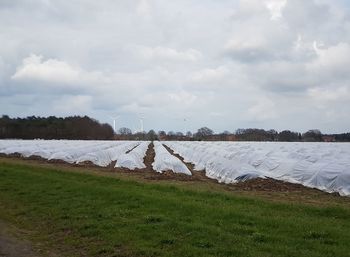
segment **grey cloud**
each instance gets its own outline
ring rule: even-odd
[[[144,112],[147,117],[146,128],[179,130],[194,129],[206,125],[218,131],[248,126],[302,130],[312,127],[328,130],[340,130],[350,126],[342,114],[331,116],[338,110],[350,109],[349,102],[340,97],[337,101],[329,101],[348,90],[349,78],[345,67],[350,66],[346,58],[350,37],[349,12],[340,0],[322,0],[316,1],[288,0],[279,13],[275,14],[267,6],[266,1],[254,0],[197,1],[191,0],[170,1],[154,0],[106,1],[51,1],[20,0],[22,1],[0,1],[0,110],[13,116],[36,115],[66,115],[74,113],[88,114],[109,123],[108,113],[122,113],[121,125],[130,127],[137,126],[137,112]],[[35,63],[27,62],[31,54],[43,57]],[[333,125],[324,122],[325,109],[329,108],[328,114]],[[317,53],[313,46],[315,40],[321,52]],[[180,122],[184,116],[189,117],[189,123]]]

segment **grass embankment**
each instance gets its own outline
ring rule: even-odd
[[[0,161],[0,218],[19,227],[32,231],[28,236],[34,243],[40,243],[41,247],[51,247],[62,256],[250,256],[350,256],[350,207],[345,203],[341,203],[336,206],[328,205],[316,206],[290,202],[276,202],[248,197],[229,192],[213,192],[201,190],[188,189],[182,186],[152,183],[120,178],[111,178],[64,171],[57,169]]]

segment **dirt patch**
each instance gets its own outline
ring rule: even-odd
[[[43,159],[42,161],[54,164],[69,164],[69,163],[59,159],[53,159],[47,160]],[[31,157],[26,158],[29,159],[31,159]]]
[[[152,141],[149,145],[144,158],[144,163],[146,167],[145,169],[149,171],[153,171],[153,169],[152,165],[154,161],[155,157],[154,145]]]
[[[25,158],[28,159],[32,160],[45,161],[49,161],[39,156],[35,155],[31,155],[31,156]]]
[[[279,192],[302,192],[318,190],[317,189],[308,188],[300,184],[295,184],[291,183],[268,178],[262,179],[264,178],[255,178],[257,179],[253,179],[242,182],[239,182],[233,185],[238,189],[240,190],[251,191],[258,191]],[[319,190],[321,193],[322,191]]]
[[[33,247],[32,247],[31,243],[18,237],[20,233],[18,230],[5,224],[4,222],[0,221],[0,256],[13,257],[38,257],[39,255],[33,251]]]

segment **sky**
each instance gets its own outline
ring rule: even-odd
[[[70,0],[0,0],[0,114],[6,114],[12,117],[39,116],[49,116],[88,115],[102,122],[113,124],[113,117],[118,116],[117,127],[128,127],[135,131],[140,130],[140,118],[144,119],[144,130],[195,131],[205,125],[218,133],[226,130],[234,132],[237,128],[258,128],[306,132],[310,129],[319,129],[325,133],[350,132],[350,5],[348,0],[181,0],[174,1],[156,0]]]

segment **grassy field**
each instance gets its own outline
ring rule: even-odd
[[[35,243],[40,248],[57,253],[61,256],[254,256],[309,256],[350,256],[350,202],[339,197],[330,198],[319,204],[304,204],[293,201],[276,201],[262,197],[247,196],[236,192],[227,192],[223,190],[211,190],[204,185],[197,186],[193,183],[188,188],[186,184],[167,182],[146,182],[137,178],[111,177],[73,172],[68,169],[40,166],[21,162],[17,164],[12,161],[0,159],[0,219],[29,231],[26,237]]]

